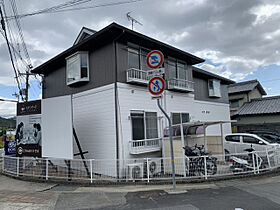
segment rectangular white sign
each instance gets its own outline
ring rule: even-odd
[[[147,75],[150,76],[157,76],[161,75],[165,73],[165,69],[163,68],[158,68],[160,69],[149,70],[147,71]]]
[[[45,157],[61,158],[68,159],[73,159],[73,133],[72,110],[72,100],[70,95],[64,96],[45,99],[42,100],[42,156]]]

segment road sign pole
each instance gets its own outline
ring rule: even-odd
[[[163,108],[162,108],[160,104],[159,99],[157,99],[157,102],[158,106],[163,113],[166,117],[168,119],[169,125],[169,135],[171,156],[172,173],[172,177],[173,187],[174,191],[176,189],[175,172],[174,155],[173,146],[172,135],[173,137],[172,126],[171,120],[170,118]]]

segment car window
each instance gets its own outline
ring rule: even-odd
[[[259,134],[261,135],[257,135],[259,136],[270,143],[276,143],[280,140],[279,139],[276,135],[266,134]]]
[[[263,144],[258,142],[260,142],[260,140],[250,136],[243,136],[243,143],[256,144]]]
[[[233,142],[240,142],[240,136],[236,135],[232,135],[234,136],[227,136],[225,137],[226,141]]]

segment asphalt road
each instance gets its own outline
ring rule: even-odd
[[[210,183],[191,184],[177,185],[177,190],[173,191],[171,185],[149,185],[121,186],[115,185],[103,187],[83,187],[75,185],[61,185],[45,183],[39,183],[16,180],[15,179],[0,175],[0,209],[96,209],[164,209],[179,209],[196,210],[200,209],[229,210],[241,209],[248,210],[269,209],[267,210],[280,209],[280,176],[251,178],[236,180],[221,181]]]

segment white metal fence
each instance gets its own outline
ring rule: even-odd
[[[3,156],[0,161],[2,173],[14,176],[23,176],[44,179],[61,179],[67,181],[77,181],[94,183],[103,182],[113,183],[118,181],[129,182],[151,182],[161,180],[172,180],[171,158],[147,158],[124,160],[94,160],[96,159],[84,160],[78,159],[70,160],[46,158],[42,159],[36,158]],[[251,153],[244,153],[221,155],[202,156],[190,157],[179,157],[174,159],[175,167],[176,180],[193,179],[207,179],[213,177],[223,177],[244,174],[258,174],[264,171],[272,171],[280,166],[280,148],[265,149],[265,151],[255,151]]]

